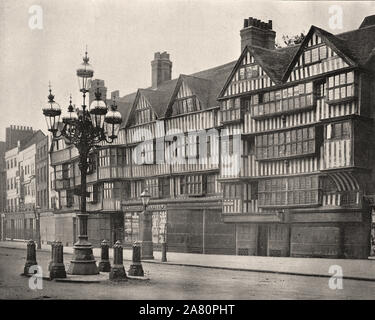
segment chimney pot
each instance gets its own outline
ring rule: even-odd
[[[163,82],[166,81],[171,80],[172,72],[172,63],[170,60],[170,55],[165,51],[160,54],[160,52],[156,52],[154,55],[154,59],[151,63],[152,69],[152,88],[155,89]]]
[[[271,49],[271,50],[275,48],[275,41],[276,33],[272,29],[272,20],[268,20],[268,23],[252,17],[248,17],[247,23],[244,19],[244,28],[240,31],[241,41],[241,52],[247,45],[251,46],[255,46],[262,47],[267,49]],[[252,26],[256,28],[248,28]]]
[[[247,28],[249,25],[248,19],[244,19],[244,28]]]

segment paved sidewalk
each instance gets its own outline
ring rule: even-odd
[[[273,273],[323,277],[331,277],[329,270],[330,266],[337,265],[342,268],[344,278],[349,279],[375,281],[375,260],[327,259],[311,258],[272,257],[244,256],[197,254],[167,252],[167,256],[168,262],[161,262],[161,252],[155,250],[154,255],[155,260],[145,260],[144,263],[152,263],[178,265],[210,268]],[[0,247],[26,249],[26,242],[15,242],[8,241],[4,242],[0,242]],[[131,261],[132,252],[130,249],[124,249],[124,260]],[[100,259],[100,248],[94,248],[94,256]],[[42,251],[51,251],[51,245],[42,245]],[[64,253],[73,253],[73,247],[64,247]],[[110,258],[113,258],[113,250],[109,249]]]

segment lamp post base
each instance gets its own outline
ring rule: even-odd
[[[68,268],[67,274],[74,275],[92,275],[99,274],[99,272],[93,253],[91,244],[88,242],[79,242],[74,245],[74,254],[73,258],[70,263],[69,270]]]
[[[142,277],[144,276],[144,272],[143,269],[142,264],[138,262],[134,262],[133,265],[132,263],[128,272],[129,275],[132,276],[138,276]]]
[[[153,252],[153,242],[151,241],[142,241],[141,244],[141,260],[150,260],[154,259]]]

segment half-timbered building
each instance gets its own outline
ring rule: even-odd
[[[241,35],[241,54],[239,60],[190,75],[182,75],[172,80],[172,64],[167,53],[156,53],[152,64],[152,86],[121,97],[116,90],[109,97],[103,80],[93,80],[91,98],[98,87],[108,104],[116,102],[123,117],[122,129],[115,143],[110,145],[103,143],[90,157],[90,172],[88,179],[89,238],[96,245],[104,238],[113,242],[119,239],[128,245],[139,238],[139,215],[142,210],[140,194],[147,187],[152,196],[148,209],[153,212],[153,241],[157,249],[159,243],[166,240],[170,250],[184,252],[217,253],[247,255],[336,257],[363,258],[369,255],[371,219],[370,210],[365,195],[374,193],[373,159],[374,77],[375,19],[368,16],[357,30],[335,35],[313,25],[301,44],[276,49],[272,21],[265,23],[253,18],[245,19]],[[58,192],[60,208],[56,213],[56,239],[73,243],[77,236],[75,212],[78,208],[79,175],[77,150],[64,146],[64,140],[56,140],[51,156],[55,171],[55,187]]]
[[[271,31],[272,24],[250,18],[246,20],[241,34],[243,51],[219,96],[223,126],[241,137],[240,149],[226,155],[239,163],[234,172],[220,171],[220,181],[223,186],[223,221],[236,224],[236,249],[238,254],[249,255],[333,257],[365,258],[369,255],[370,239],[370,212],[363,195],[373,192],[374,146],[372,136],[373,132],[374,102],[373,91],[374,83],[373,54],[375,30],[374,19],[367,18],[357,30],[335,35],[312,25],[302,44],[277,49],[268,47],[274,36]],[[264,43],[255,43],[254,39],[261,36],[267,39]],[[253,37],[246,37],[249,32]]]

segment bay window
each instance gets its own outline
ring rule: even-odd
[[[298,112],[302,109],[310,108],[314,106],[313,91],[313,82],[308,82],[306,83],[302,83],[295,86],[275,91],[265,92],[254,96],[250,103],[252,104],[251,113],[252,117],[256,119],[257,118],[265,117],[278,114],[283,114],[287,113]]]
[[[349,99],[355,97],[356,93],[355,90],[354,75],[354,71],[350,71],[352,72],[343,73],[328,77],[327,98],[327,103],[332,103],[341,100]]]
[[[300,176],[298,177],[278,178],[272,179],[260,180],[259,183],[258,197],[259,199],[258,206],[261,207],[294,206],[303,205],[318,205],[320,202],[319,176]]]
[[[256,136],[255,140],[256,148],[256,160],[263,160],[281,158],[298,156],[315,153],[317,148],[316,145],[316,128],[312,126],[311,127],[307,127],[278,132]]]

